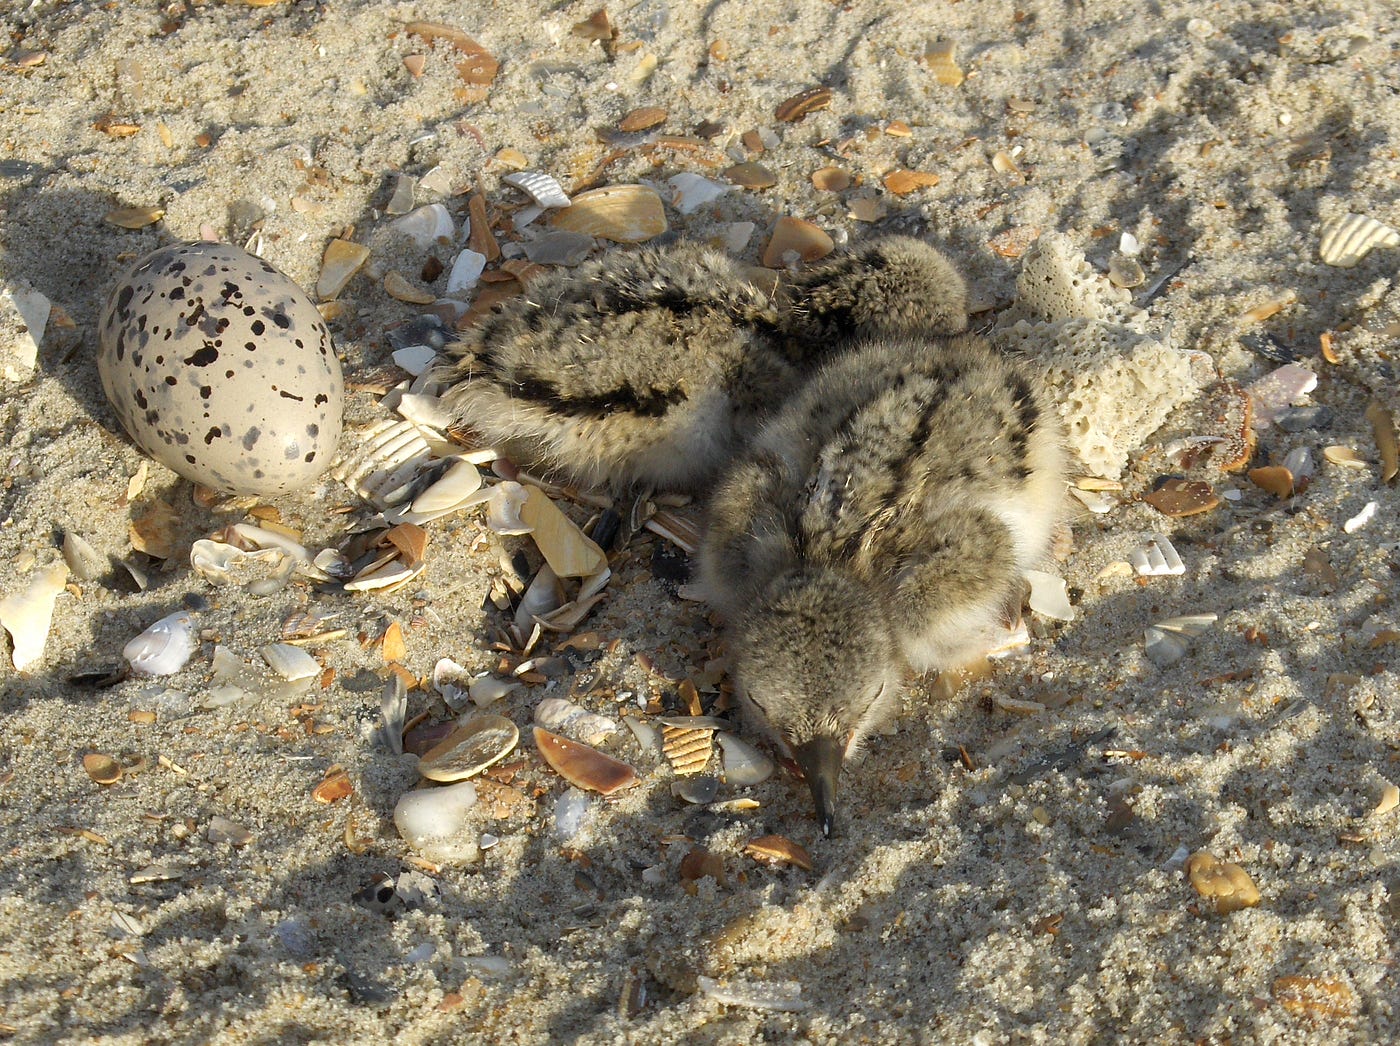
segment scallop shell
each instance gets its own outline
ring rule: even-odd
[[[532,729],[536,746],[549,766],[575,786],[608,795],[637,783],[640,778],[631,767],[588,746],[577,743],[536,726]]]
[[[709,762],[713,746],[712,740],[714,731],[710,729],[694,729],[662,725],[663,752],[677,774],[682,775],[698,774],[703,771]]]
[[[503,176],[502,181],[524,192],[534,199],[540,206],[547,208],[566,208],[571,205],[571,201],[558,181],[550,175],[533,171],[518,171]]]
[[[444,439],[429,440],[430,434],[414,422],[404,421],[379,421],[353,435],[350,444],[354,449],[334,465],[331,473],[381,510],[399,504],[419,495],[420,472],[435,463],[437,455],[448,456],[455,448]]]
[[[189,660],[194,650],[195,642],[192,614],[182,611],[163,617],[125,645],[123,655],[137,674],[152,676],[169,675],[179,671]]]
[[[499,715],[488,714],[473,717],[457,727],[449,736],[425,752],[420,759],[419,771],[425,778],[443,782],[459,781],[475,776],[513,751],[519,741],[519,730],[511,720]]]
[[[1337,267],[1354,267],[1375,247],[1391,247],[1400,246],[1400,231],[1373,217],[1349,213],[1326,224],[1321,231],[1319,254],[1324,263]]]
[[[587,191],[575,197],[569,207],[555,212],[552,222],[554,226],[570,231],[623,243],[641,242],[666,232],[668,227],[661,198],[654,190],[642,185],[624,184]]]
[[[1186,567],[1171,542],[1164,535],[1156,535],[1143,547],[1132,551],[1129,555],[1129,561],[1138,576],[1160,576],[1185,574]]]
[[[0,624],[10,633],[13,643],[12,660],[16,671],[24,671],[38,662],[42,658],[58,594],[63,590],[68,572],[66,563],[57,563],[33,577],[26,589],[0,601]]]

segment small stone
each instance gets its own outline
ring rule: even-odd
[[[404,794],[395,806],[393,818],[400,835],[411,848],[430,860],[453,863],[474,861],[479,853],[479,846],[473,834],[466,831],[469,813],[477,801],[476,787],[469,780],[443,787],[423,789]]]

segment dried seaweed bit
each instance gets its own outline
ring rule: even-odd
[[[1248,875],[1241,867],[1233,863],[1220,861],[1208,852],[1198,851],[1190,856],[1186,864],[1187,873],[1192,886],[1201,896],[1214,901],[1217,914],[1224,915],[1244,908],[1256,906],[1261,898],[1260,892]]]
[[[536,726],[532,729],[535,743],[546,763],[568,781],[578,787],[608,795],[635,784],[641,779],[633,768],[590,747],[567,739]]]
[[[774,115],[779,121],[789,123],[799,122],[812,112],[829,108],[832,102],[833,92],[829,87],[817,86],[805,90],[786,99],[776,107]]]
[[[1182,517],[1206,512],[1218,506],[1221,500],[1208,483],[1201,481],[1190,481],[1179,478],[1169,478],[1150,494],[1141,499],[1168,517]]]
[[[1365,416],[1371,425],[1381,461],[1381,480],[1386,483],[1392,482],[1400,469],[1400,451],[1397,447],[1397,432],[1392,414],[1378,401],[1372,401],[1367,408]]]

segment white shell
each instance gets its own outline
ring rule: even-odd
[[[1203,633],[1217,621],[1219,615],[1208,613],[1171,618],[1156,623],[1145,630],[1144,637],[1146,657],[1159,667],[1165,667],[1185,657],[1189,650],[1189,639]]]
[[[717,980],[701,975],[696,978],[700,991],[713,1001],[721,1004],[763,1010],[783,1012],[794,1012],[807,1010],[811,1003],[801,998],[802,986],[798,981],[763,981],[736,979],[722,984]]]
[[[0,340],[4,343],[0,351],[0,372],[7,381],[22,381],[31,376],[37,363],[37,356],[51,311],[51,302],[20,277],[11,276],[7,286],[0,290],[0,326],[9,328],[13,335]]]
[[[314,657],[301,648],[288,644],[278,644],[265,645],[260,652],[271,669],[285,680],[294,681],[312,678],[320,674],[321,667]]]
[[[721,196],[738,188],[734,185],[716,182],[690,172],[682,172],[668,179],[672,191],[671,204],[682,214],[690,214],[700,207],[711,202]]]
[[[399,508],[386,510],[385,517],[392,523],[408,522],[421,525],[449,514],[466,509],[489,499],[493,492],[482,489],[480,470],[470,461],[459,458],[451,463],[441,477],[415,498],[407,510]]]
[[[89,542],[76,533],[66,532],[64,536],[62,550],[63,557],[73,576],[81,580],[91,580],[103,574],[110,566],[110,557],[98,552]]]
[[[502,181],[521,190],[529,195],[541,206],[547,208],[562,208],[570,206],[569,198],[558,181],[551,176],[541,172],[521,171],[504,175]]]
[[[192,614],[182,611],[165,616],[153,624],[125,645],[123,655],[137,674],[152,676],[170,675],[178,671],[188,662],[195,648],[195,640]]]
[[[561,698],[545,698],[537,705],[534,715],[534,723],[554,733],[558,733],[589,744],[596,744],[618,730],[619,726],[614,720],[595,714],[580,706]]]
[[[420,563],[410,568],[401,559],[395,559],[372,570],[367,569],[343,586],[346,591],[365,591],[386,588],[403,584],[420,574],[425,569],[426,563]]]
[[[1378,501],[1369,501],[1357,514],[1344,522],[1343,526],[1344,532],[1350,534],[1362,528],[1373,518],[1378,508]]]
[[[410,374],[416,377],[427,371],[437,358],[437,352],[429,345],[410,345],[392,352],[392,357],[396,365]]]
[[[740,787],[755,785],[771,777],[776,768],[773,760],[752,745],[728,732],[719,732],[716,737],[721,749],[725,780],[730,785]]]
[[[1400,231],[1373,217],[1349,213],[1326,224],[1322,229],[1319,250],[1321,259],[1327,264],[1337,267],[1355,267],[1375,246],[1390,247],[1400,246]]]
[[[1029,607],[1034,612],[1053,619],[1068,621],[1075,620],[1075,610],[1069,601],[1065,580],[1053,574],[1036,570],[1027,570],[1025,576],[1030,585]]]
[[[353,434],[352,449],[333,467],[332,474],[380,509],[398,504],[413,494],[415,479],[423,468],[432,465],[440,450],[450,455],[452,445],[433,437],[437,447],[429,442],[430,434],[411,421],[379,421]]]
[[[446,291],[447,295],[459,295],[475,287],[485,267],[486,257],[478,252],[468,249],[460,252],[454,262],[447,278]]]
[[[473,861],[478,857],[479,847],[473,836],[465,831],[470,811],[477,801],[476,787],[468,780],[456,784],[412,791],[401,796],[394,809],[393,818],[400,835],[411,848],[431,860],[444,861]]]
[[[1315,389],[1318,382],[1318,375],[1305,366],[1289,363],[1278,368],[1246,387],[1254,407],[1253,420],[1255,428],[1261,431],[1269,427],[1278,413]]]
[[[1139,576],[1160,576],[1185,574],[1186,567],[1174,547],[1164,535],[1155,535],[1146,546],[1132,551],[1129,555],[1129,561]]]
[[[484,674],[471,681],[468,690],[469,696],[473,703],[479,707],[483,707],[521,688],[522,684],[510,681],[488,674]]]
[[[220,585],[234,581],[234,572],[249,573],[248,566],[266,564],[265,574],[286,559],[286,554],[279,548],[265,548],[249,552],[232,545],[210,539],[201,539],[192,544],[190,556],[190,562],[193,569],[212,584]]]
[[[487,503],[487,525],[493,532],[504,535],[518,535],[530,533],[532,528],[520,518],[520,508],[529,496],[529,491],[517,482],[506,480],[496,485]]]
[[[56,563],[33,577],[26,589],[0,601],[0,624],[10,633],[13,643],[12,659],[16,671],[24,671],[42,659],[57,596],[63,590],[69,570],[65,563]]]
[[[392,229],[409,238],[422,250],[426,250],[440,241],[452,241],[455,236],[455,225],[451,216],[446,207],[440,203],[434,203],[416,209],[391,223]]]
[[[469,682],[467,669],[450,658],[442,658],[435,664],[432,674],[433,687],[452,710],[457,711],[465,705],[467,698],[467,693],[462,684]]]

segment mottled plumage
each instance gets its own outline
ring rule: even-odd
[[[832,825],[836,783],[844,756],[897,712],[899,682],[906,666],[920,672],[957,666],[988,650],[999,627],[1019,610],[1025,570],[1041,565],[1062,510],[1064,461],[1057,418],[1030,373],[974,336],[962,335],[941,341],[894,337],[856,346],[818,372],[763,429],[712,497],[708,532],[700,555],[701,577],[707,596],[728,620],[734,671],[749,707],[802,765],[826,832]]]

